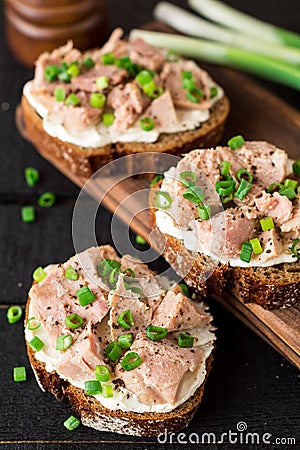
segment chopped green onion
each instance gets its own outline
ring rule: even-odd
[[[122,57],[117,59],[114,63],[116,66],[124,69],[128,71],[131,76],[134,77],[141,71],[141,67],[133,63],[129,57],[128,56],[124,56]]]
[[[210,89],[210,99],[212,99],[216,97],[217,97],[218,93],[218,90],[216,86],[212,86]]]
[[[243,179],[244,179],[250,183],[254,182],[253,181],[253,176],[250,172],[245,169],[239,169],[237,172],[237,178],[240,182],[242,178]]]
[[[94,302],[96,298],[95,296],[88,286],[84,286],[82,287],[76,291],[76,295],[78,299],[81,306],[86,306]]]
[[[297,195],[294,189],[290,188],[284,188],[279,191],[279,193],[280,195],[285,196],[290,200],[293,200],[296,196]]]
[[[126,371],[130,371],[138,367],[142,364],[142,360],[138,353],[134,352],[130,352],[126,354],[121,362],[121,364],[122,368]]]
[[[116,268],[112,270],[109,276],[109,280],[108,280],[110,285],[114,288],[116,287],[116,285],[120,272],[120,270]]]
[[[56,200],[56,199],[55,195],[51,192],[44,192],[39,198],[38,202],[39,206],[47,208],[49,208],[53,206]]]
[[[142,71],[138,73],[138,74],[135,78],[135,79],[138,83],[140,86],[144,86],[151,82],[153,78],[153,76],[151,72],[147,70],[142,70]]]
[[[193,79],[193,73],[190,71],[182,71],[182,79]]]
[[[298,258],[300,259],[300,239],[298,238],[296,239],[295,239],[292,245],[291,250],[292,254]]]
[[[79,419],[78,419],[72,415],[65,421],[64,422],[64,426],[67,430],[72,431],[77,428],[80,424],[81,423]]]
[[[59,67],[55,65],[48,65],[45,69],[44,75],[47,80],[47,81],[52,82],[56,80],[59,74]]]
[[[95,65],[95,63],[91,57],[87,57],[83,62],[83,65],[88,69],[92,69]]]
[[[120,326],[125,329],[127,330],[130,329],[133,324],[132,314],[130,310],[129,309],[124,311],[120,314],[120,315],[117,321],[119,325]]]
[[[90,104],[93,108],[97,108],[101,109],[104,107],[106,100],[106,96],[102,93],[97,93],[95,92],[91,94],[90,99]]]
[[[241,148],[245,142],[245,141],[242,135],[239,135],[232,137],[228,142],[227,144],[229,148],[233,150]]]
[[[142,87],[143,91],[148,97],[153,98],[158,98],[163,92],[163,88],[159,86],[156,86],[154,80],[153,80],[146,84]]]
[[[130,268],[127,268],[122,271],[122,272],[126,277],[135,278],[136,276],[134,271]],[[136,242],[138,241],[136,238]],[[145,240],[144,242],[146,243]]]
[[[150,188],[154,187],[158,182],[164,178],[164,176],[160,174],[158,174],[154,176],[150,184]]]
[[[71,315],[70,315],[65,318],[65,322],[68,328],[69,327],[71,329],[76,329],[82,326],[83,322],[83,321],[82,317],[77,314],[73,314]]]
[[[97,271],[100,277],[105,277],[109,276],[113,269],[120,269],[121,264],[117,261],[116,260],[112,260],[106,259],[107,260],[103,260],[98,264],[97,269]]]
[[[9,323],[12,324],[16,323],[21,320],[22,314],[22,308],[19,306],[11,306],[7,311],[7,318]]]
[[[142,129],[142,130],[147,131],[147,132],[153,130],[155,126],[154,120],[150,117],[146,117],[140,120],[140,125]]]
[[[183,77],[182,84],[183,88],[189,90],[189,91],[196,88],[196,84],[194,79],[184,78]]]
[[[199,218],[202,220],[208,220],[211,216],[211,207],[203,204],[197,206],[198,214]]]
[[[166,58],[167,62],[178,62],[179,60],[179,55],[171,50],[168,50],[167,56]]]
[[[205,196],[203,191],[200,187],[196,186],[191,186],[183,193],[183,197],[188,200],[196,204],[201,204],[204,199]]]
[[[188,188],[191,186],[195,186],[196,182],[196,175],[194,172],[190,171],[185,171],[180,173],[180,182],[182,183],[184,187]]]
[[[71,266],[69,266],[65,271],[65,278],[75,281],[78,280],[79,276],[76,270]]]
[[[55,90],[54,94],[55,98],[56,101],[61,102],[65,100],[66,96],[66,92],[64,88],[60,88],[58,86]]]
[[[21,382],[26,381],[26,369],[23,365],[22,367],[14,367],[13,372],[13,378],[15,382]]]
[[[28,343],[34,350],[38,352],[43,348],[45,344],[44,343],[38,336],[34,336],[30,342]]]
[[[61,70],[58,76],[58,79],[63,82],[65,83],[69,83],[71,82],[71,78],[72,78],[70,74],[67,72],[67,68],[65,68]]]
[[[238,188],[234,195],[240,200],[244,200],[244,199],[248,193],[252,188],[252,183],[249,182],[242,178]]]
[[[181,289],[183,293],[186,297],[190,297],[188,287],[185,283],[179,283],[178,285]]]
[[[31,223],[35,221],[35,210],[33,206],[26,206],[21,208],[21,213],[22,221],[25,223]]]
[[[101,383],[97,380],[92,380],[88,381],[85,381],[84,384],[84,388],[87,395],[92,395],[90,396],[98,395],[102,393],[102,388]]]
[[[230,193],[230,194],[224,197],[221,197],[221,200],[222,204],[226,204],[232,201],[233,199],[233,193]]]
[[[114,54],[111,52],[109,52],[102,55],[101,56],[101,62],[105,65],[109,65],[114,64],[115,60]]]
[[[72,78],[76,77],[81,74],[79,73],[81,72],[80,67],[78,62],[75,62],[71,63],[67,70],[67,75],[68,73],[71,77]]]
[[[233,193],[235,188],[235,184],[236,184],[234,180],[227,180],[223,181],[220,181],[216,183],[216,190],[219,196],[224,197],[225,197]]]
[[[105,398],[112,398],[113,396],[113,390],[112,385],[108,384],[104,384],[103,386],[102,384],[103,396]]]
[[[105,126],[109,126],[113,125],[115,118],[114,114],[110,113],[106,113],[104,114],[103,115],[103,123]]]
[[[275,228],[274,222],[272,217],[267,217],[260,219],[260,226],[261,224],[262,231],[267,231],[271,230]]]
[[[73,339],[71,335],[62,335],[58,337],[56,343],[56,350],[60,351],[64,351],[68,349],[72,344],[73,343]]]
[[[76,94],[72,93],[66,98],[65,103],[68,106],[76,106],[80,103],[80,99],[79,98]]]
[[[108,344],[105,350],[105,355],[113,362],[115,362],[121,357],[122,353],[122,349],[120,345],[116,342],[110,342],[112,343]]]
[[[142,245],[146,245],[147,243],[145,239],[141,236],[140,235],[136,235],[136,236],[135,240],[137,244]]]
[[[33,280],[37,282],[38,283],[42,281],[47,275],[46,271],[40,266],[36,268],[33,273]]]
[[[168,210],[172,205],[172,200],[168,192],[160,191],[156,193],[155,198],[155,203],[157,208]]]
[[[127,333],[129,334],[120,335],[118,338],[118,343],[121,347],[121,348],[125,349],[129,349],[131,346],[133,342],[133,337],[132,333]]]
[[[254,238],[249,241],[252,247],[253,253],[256,255],[261,254],[263,250],[260,242],[258,238]]]
[[[252,246],[250,242],[244,242],[242,245],[242,249],[240,255],[240,259],[245,262],[248,263],[250,262],[253,250]]]
[[[198,103],[202,100],[203,96],[203,91],[200,89],[196,88],[192,88],[187,92],[186,97],[187,99],[194,103]]]
[[[296,191],[296,190],[298,186],[298,182],[295,180],[290,179],[286,178],[284,183],[284,187],[289,188],[290,188]]]
[[[110,373],[108,367],[104,365],[97,365],[95,370],[95,374],[96,380],[101,382],[105,382],[109,381],[110,377]]]
[[[148,338],[154,341],[162,340],[163,339],[167,336],[168,332],[167,328],[163,328],[163,327],[149,325],[146,329],[146,334]]]
[[[300,178],[300,159],[298,160],[296,160],[293,164],[292,169],[293,167],[293,173],[296,177]]]
[[[271,183],[267,190],[267,193],[273,193],[280,190],[284,187],[282,184],[276,183]]]
[[[231,163],[227,161],[221,161],[219,165],[220,174],[223,176],[225,176],[229,175],[230,170],[231,166]]]
[[[35,186],[39,180],[39,174],[38,170],[32,167],[27,167],[24,172],[25,176],[25,179],[28,186],[31,187]]]
[[[182,348],[188,348],[193,347],[194,343],[194,337],[188,334],[182,333],[181,332],[178,336],[178,346]]]
[[[101,76],[96,79],[96,85],[98,90],[101,91],[105,89],[109,86],[109,82],[107,76]]]
[[[30,330],[35,330],[39,328],[40,328],[41,324],[35,317],[32,317],[28,319],[27,324],[27,328]]]

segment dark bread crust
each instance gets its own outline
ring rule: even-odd
[[[50,373],[45,370],[45,364],[36,359],[35,352],[26,342],[28,357],[39,385],[44,390],[50,392],[60,401],[67,399],[72,406],[75,412],[80,418],[83,424],[101,431],[107,431],[130,435],[145,436],[157,436],[166,430],[169,432],[175,432],[187,426],[194,416],[201,402],[204,391],[204,387],[212,365],[213,359],[212,353],[206,361],[206,378],[202,384],[190,399],[171,412],[163,413],[146,413],[124,412],[120,410],[110,410],[102,406],[95,398],[86,395],[83,390],[75,387],[68,382],[60,378],[58,374],[54,371]],[[29,298],[26,306],[25,323],[27,323],[30,298]]]
[[[224,291],[230,292],[235,295],[238,299],[245,303],[255,303],[267,309],[272,309],[291,306],[299,302],[300,294],[300,260],[293,263],[284,263],[269,267],[252,267],[248,268],[234,267],[220,263],[214,268],[216,262],[209,257],[202,254],[192,252],[186,249],[181,241],[169,235],[162,235],[156,226],[155,215],[156,210],[153,206],[152,196],[150,194],[150,216],[152,228],[157,230],[156,238],[158,243],[158,247],[162,251],[162,255],[180,276],[184,276],[185,280],[190,287],[203,296],[217,295],[221,296]],[[211,271],[212,266],[214,269],[209,278],[206,277],[206,273]],[[154,188],[159,188],[159,183]]]
[[[225,96],[214,104],[212,108],[209,120],[203,123],[200,128],[195,130],[171,134],[161,134],[155,143],[118,143],[96,148],[85,148],[64,142],[46,133],[43,127],[41,118],[23,95],[21,104],[26,130],[27,136],[45,158],[63,165],[68,170],[78,176],[89,177],[98,169],[115,159],[119,157],[131,154],[145,152],[164,152],[178,155],[197,147],[202,148],[213,146],[217,144],[221,139],[229,112],[230,107],[228,98]]]

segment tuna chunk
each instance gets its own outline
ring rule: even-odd
[[[108,294],[104,287],[99,286],[100,279],[95,277],[94,268],[92,263],[88,266],[84,266],[83,270],[78,261],[90,260],[91,256],[85,256],[80,260],[82,254],[77,255],[80,259],[73,258],[63,265],[58,266],[49,273],[44,280],[32,287],[29,294],[34,311],[36,311],[47,330],[54,346],[59,335],[66,331],[65,320],[66,316],[75,313],[81,316],[84,320],[84,324],[100,322],[107,313],[109,309],[107,298]],[[79,301],[76,296],[76,290],[87,284],[96,298],[94,302],[84,307],[80,305]],[[76,282],[65,278],[65,269],[70,265],[78,271],[79,278]],[[90,249],[90,254],[99,255],[99,251],[96,249]]]
[[[286,175],[286,167],[288,158],[287,153],[279,149],[273,145],[266,142],[256,141],[247,142],[239,149],[234,151],[237,157],[245,164],[243,167],[251,171],[257,180],[263,184],[263,186],[268,187],[272,183],[281,183]]]
[[[298,195],[294,202],[294,206],[292,214],[289,220],[284,223],[280,226],[282,232],[286,233],[287,232],[290,234],[290,238],[294,239],[299,238],[300,234],[300,196]]]
[[[103,358],[103,349],[98,339],[97,335],[93,333],[89,328],[88,330],[83,331],[77,341],[68,349],[62,353],[62,357],[57,365],[57,370],[61,377],[70,379],[83,381],[95,378],[95,369],[97,365],[105,365]]]
[[[209,98],[209,93],[207,83],[207,73],[198,67],[196,63],[192,61],[181,61],[174,63],[167,63],[165,64],[161,73],[161,78],[164,82],[165,88],[170,91],[174,103],[178,108],[189,109],[206,109],[210,107],[209,102],[205,99]],[[197,88],[202,90],[204,95],[203,99],[197,104],[186,98],[187,91],[182,84],[182,75],[183,71],[188,71],[192,72]]]
[[[129,57],[134,63],[139,65],[149,70],[160,71],[161,68],[165,60],[165,55],[163,51],[150,45],[143,40],[137,37],[134,41],[130,43],[129,50]]]
[[[285,196],[283,196],[276,192],[273,194],[269,194],[264,191],[262,197],[256,199],[255,203],[257,208],[259,212],[263,213],[263,215],[267,217],[271,217],[275,220],[276,224],[281,225],[286,222],[291,218],[293,206],[291,201]]]
[[[166,131],[170,128],[176,127],[178,121],[176,112],[170,93],[166,90],[162,95],[153,101],[150,106],[145,113],[145,117],[150,117],[154,119],[155,125]]]
[[[116,290],[109,295],[110,311],[110,319],[111,333],[113,340],[117,340],[118,336],[125,333],[132,333],[135,335],[146,328],[150,324],[152,313],[152,309],[141,301],[139,299],[138,295],[129,290],[125,290],[123,279],[121,276],[118,281]],[[127,310],[130,310],[132,314],[133,324],[130,330],[125,330],[119,326],[117,321],[121,313]]]
[[[102,109],[94,108],[90,106],[68,106],[61,104],[53,111],[48,114],[48,120],[60,124],[68,131],[72,133],[83,131],[94,126],[99,122],[102,115],[103,111]]]
[[[199,308],[188,298],[179,292],[177,293],[169,291],[156,310],[153,316],[151,323],[153,325],[167,328],[168,331],[189,330],[202,327],[209,322],[208,315]]]
[[[127,45],[125,41],[121,40],[122,36],[123,36],[124,32],[121,28],[116,28],[112,33],[109,39],[100,50],[100,54],[99,56],[106,53],[113,53],[116,58],[119,58],[126,55],[127,53]]]
[[[111,129],[119,133],[126,131],[137,119],[142,112],[150,103],[150,98],[146,96],[135,82],[129,82],[124,87],[120,86],[116,86],[108,95],[107,103],[114,108],[115,120]]]
[[[201,349],[196,347],[192,348],[179,348],[172,340],[166,339],[159,341],[152,341],[147,338],[144,333],[140,333],[136,338],[130,350],[138,353],[143,362],[138,368],[127,372],[123,370],[119,363],[116,367],[116,376],[124,381],[126,388],[137,396],[140,402],[147,405],[164,404],[164,403],[175,404],[179,394],[182,380],[190,373],[193,373],[204,359],[204,355]]]
[[[101,64],[86,72],[76,77],[72,78],[71,85],[73,90],[82,90],[88,92],[93,92],[98,91],[96,84],[97,78],[104,76],[108,77],[109,85],[114,86],[120,83],[128,77],[128,72],[125,70],[117,67],[113,65],[105,65]]]
[[[280,255],[282,252],[282,243],[280,238],[279,235],[275,229],[271,229],[273,230],[266,231],[261,233],[258,237],[261,243],[263,250],[263,252],[255,259],[260,262],[265,262]]]
[[[146,265],[129,255],[124,255],[121,260],[121,269],[124,270],[128,268],[134,271],[135,275],[135,279],[131,284],[139,287],[142,291],[142,297],[144,302],[146,302],[148,306],[150,306],[152,310],[155,310],[160,303],[165,293],[159,283],[159,279],[155,275]]]

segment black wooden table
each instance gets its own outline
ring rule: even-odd
[[[24,306],[31,281],[32,270],[39,265],[43,266],[51,262],[63,261],[73,254],[71,230],[72,211],[79,191],[75,186],[40,157],[31,145],[22,139],[15,127],[14,112],[19,101],[23,84],[32,77],[32,71],[20,66],[10,54],[4,40],[3,23],[3,12],[1,8],[0,37],[0,153],[0,285],[1,289],[0,308],[0,449],[59,449],[68,448],[85,449],[90,448],[135,449],[171,448],[169,443],[158,443],[156,438],[136,438],[108,433],[103,433],[81,426],[74,432],[67,431],[62,425],[72,411],[67,404],[60,404],[49,394],[42,393],[36,383],[26,355],[23,334],[23,323],[9,325],[6,319],[6,312],[8,305],[18,304]],[[180,444],[177,437],[173,438],[173,448],[236,448],[300,448],[299,379],[298,371],[219,305],[211,301],[211,307],[218,330],[218,343],[213,370],[207,384],[203,402],[190,427],[183,431],[189,436],[193,433],[215,433],[218,440],[223,432],[236,431],[238,422],[245,422],[249,432],[257,432],[261,438],[264,433],[272,434],[271,442],[278,438],[279,445],[258,445],[228,444],[207,445]],[[262,1],[228,0],[229,3],[257,16],[300,32],[299,0],[266,0]],[[120,24],[127,30],[150,21],[154,0],[109,0],[110,18],[110,29]],[[21,223],[20,210],[22,206],[36,203],[39,194],[45,190],[54,192],[57,197],[57,204],[51,209],[37,209],[37,221],[32,224]],[[103,208],[97,234],[99,244],[111,243],[110,230],[111,215]],[[299,93],[273,84],[264,83],[272,90],[296,107],[300,106]],[[22,171],[28,166],[34,166],[41,172],[41,182],[34,188],[27,188]],[[27,367],[28,379],[26,383],[13,383],[12,368],[20,365]],[[295,438],[298,444],[288,445],[288,438]],[[120,233],[125,232],[124,224],[118,223]],[[178,4],[184,6],[185,2],[178,0]]]

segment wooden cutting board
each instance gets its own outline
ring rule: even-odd
[[[202,64],[219,84],[223,86],[231,102],[231,111],[223,141],[225,143],[232,135],[241,134],[248,140],[266,140],[288,151],[290,158],[300,159],[300,113],[266,90],[252,78],[240,72],[226,68]],[[268,311],[255,304],[244,304],[228,292],[222,298],[216,297],[217,301],[230,311],[286,358],[300,369],[300,306],[287,309]],[[103,205],[131,227],[133,231],[140,235],[149,242],[150,224],[149,216],[146,210],[139,214],[135,212],[146,206],[141,201],[128,202],[124,201],[130,195],[139,190],[149,187],[149,179],[143,179],[129,178],[110,190],[110,179],[95,182],[88,185],[89,194],[97,199],[107,192],[102,201]],[[48,157],[46,158],[71,180],[81,187],[86,183],[87,179],[76,176],[55,160]],[[164,27],[152,24],[148,29],[164,29]],[[17,122],[20,128],[20,116]]]

